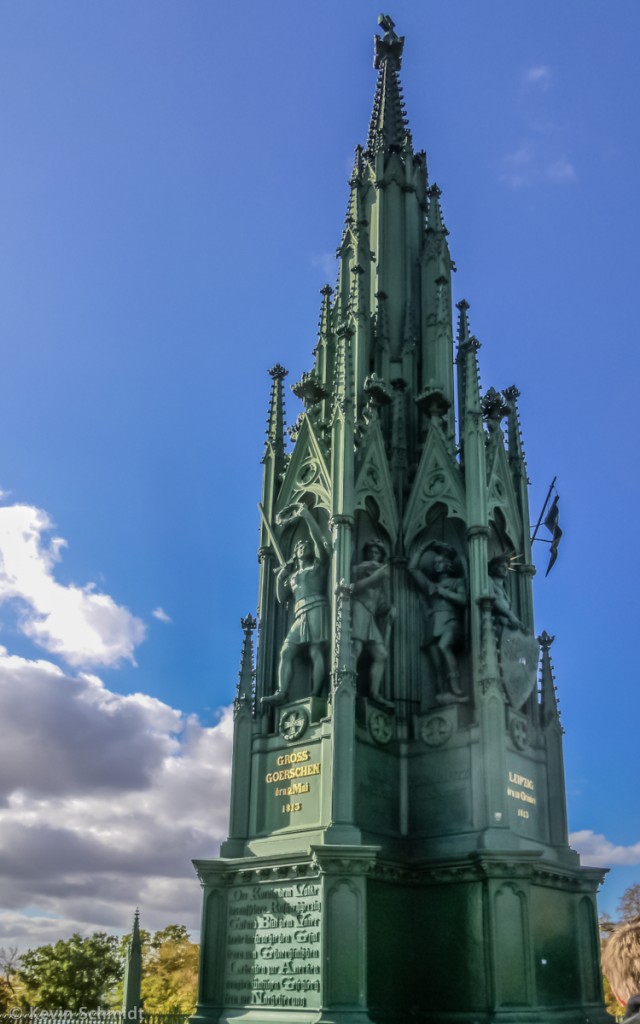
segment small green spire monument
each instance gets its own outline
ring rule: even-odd
[[[376,89],[366,148],[357,147],[339,259],[338,289],[323,288],[315,364],[291,389],[304,405],[285,444],[284,368],[273,366],[263,480],[258,618],[243,618],[244,641],[235,712],[230,833],[218,860],[195,863],[204,891],[198,1021],[293,1022],[529,1022],[535,1024],[603,1022],[595,895],[603,873],[582,867],[568,843],[560,724],[549,652],[553,637],[534,634],[527,476],[514,387],[480,393],[477,341],[470,330],[467,301],[458,301],[457,346],[454,341],[451,289],[452,264],[437,185],[428,183],[425,153],[414,151],[399,81],[404,42],[388,16],[380,16],[381,35],[375,37]],[[255,671],[252,637],[259,622]]]
[[[142,972],[142,947],[139,924],[139,909],[135,910],[131,938],[127,948],[123,986],[123,993],[122,1012],[124,1020],[135,1020],[142,1017],[142,1001],[141,994]]]

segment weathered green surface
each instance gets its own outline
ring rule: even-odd
[[[457,346],[454,351],[451,299],[451,262],[437,185],[428,186],[425,153],[414,151],[398,82],[403,43],[386,17],[376,44],[377,85],[367,146],[356,151],[336,292],[324,287],[314,368],[292,387],[304,405],[287,452],[283,411],[284,369],[273,367],[262,497],[257,665],[253,665],[254,618],[248,616],[236,702],[230,834],[218,860],[196,864],[204,889],[201,993],[196,1019],[264,1021],[531,1021],[604,1021],[594,905],[600,872],[583,869],[568,845],[560,727],[546,633],[534,640],[527,480],[514,388],[480,394],[477,341],[470,332],[467,302],[458,302]]]
[[[135,911],[131,937],[127,952],[124,975],[122,1012],[126,1020],[134,1020],[139,1017],[142,1009],[141,987],[142,977],[142,948],[139,925],[139,910]]]

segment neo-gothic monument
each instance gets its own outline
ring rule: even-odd
[[[454,342],[450,255],[437,184],[429,184],[425,153],[414,149],[399,82],[404,41],[386,16],[375,40],[376,91],[366,145],[356,149],[336,289],[324,287],[313,367],[291,388],[304,407],[285,439],[283,399],[286,370],[273,366],[262,496],[257,655],[254,672],[254,618],[247,615],[235,717],[230,833],[217,860],[196,862],[204,890],[199,1021],[292,1022],[516,1022],[574,1024],[608,1020],[602,1005],[595,895],[603,873],[582,867],[568,844],[560,724],[550,659],[551,635],[534,635],[527,476],[517,411],[518,389],[479,391],[478,342],[470,330],[467,301],[459,300]]]

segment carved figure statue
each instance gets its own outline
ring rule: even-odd
[[[385,547],[381,541],[373,540],[364,545],[362,562],[353,567],[350,591],[352,595],[352,637],[356,664],[365,646],[371,658],[369,674],[369,695],[376,703],[391,709],[394,705],[382,696],[381,692],[388,653],[388,646],[391,627],[396,615],[396,608],[390,604],[389,571]]]
[[[412,558],[408,566],[409,571],[427,601],[429,621],[429,634],[426,645],[426,650],[434,672],[436,683],[436,702],[444,705],[465,697],[461,689],[457,654],[464,640],[464,613],[468,602],[467,589],[457,554],[449,545],[436,541],[430,541],[423,550]]]
[[[493,598],[493,619],[499,655],[502,680],[509,701],[516,710],[520,710],[535,689],[539,657],[539,650],[534,636],[517,617],[512,610],[510,596],[506,582],[510,555],[503,553],[491,559],[488,566],[490,588]]]
[[[508,554],[500,554],[489,561],[488,567],[490,588],[494,599],[493,612],[499,640],[505,628],[525,632],[525,628],[511,609],[511,599],[506,584],[509,556]]]
[[[279,705],[286,702],[293,674],[295,659],[307,654],[311,663],[312,694],[319,697],[325,685],[325,646],[329,638],[328,606],[326,593],[328,558],[328,546],[319,528],[305,504],[297,503],[282,510],[279,517],[279,523],[297,518],[304,520],[309,533],[309,539],[299,539],[293,548],[293,557],[281,566],[276,579],[276,593],[279,601],[284,604],[292,594],[294,601],[294,620],[281,647],[277,690],[273,694],[262,698],[262,705]]]

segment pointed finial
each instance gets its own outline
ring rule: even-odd
[[[353,186],[361,181],[364,171],[364,162],[363,155],[364,151],[362,145],[357,145],[355,149],[355,154],[354,163],[349,184]]]
[[[141,1008],[142,948],[139,924],[139,910],[137,907],[134,916],[131,938],[126,956],[123,986],[122,1016],[123,1020],[141,1019],[140,1014]]]
[[[440,202],[440,198],[442,191],[435,182],[427,190],[427,195],[429,199],[428,215],[427,220],[427,232],[448,235],[449,232],[444,224]]]
[[[271,453],[275,458],[276,466],[276,474],[280,473],[284,466],[285,451],[284,446],[284,402],[283,381],[289,372],[279,363],[271,367],[268,372],[272,379],[271,393],[267,419],[267,425],[265,451],[263,463]]]
[[[254,674],[253,661],[253,633],[257,625],[256,619],[250,613],[239,621],[244,633],[240,669],[237,687],[236,697],[234,701],[234,716],[238,714],[243,707],[248,708],[252,707]]]
[[[467,312],[470,306],[466,299],[462,299],[455,305],[459,312],[458,334],[457,336],[460,347],[465,344],[470,340],[470,330]]]
[[[513,384],[502,392],[510,408],[508,420],[508,449],[510,465],[515,474],[521,473],[526,478],[526,461],[520,426],[517,401],[520,396],[520,390]]]
[[[541,633],[541,635],[537,637],[537,639],[542,649],[548,651],[555,640],[555,636],[550,636],[546,630]]]
[[[320,291],[322,297],[318,325],[318,342],[313,354],[317,354],[320,342],[324,339],[326,340],[332,332],[331,315],[332,311],[331,306],[331,297],[333,294],[333,289],[329,284],[325,284]],[[320,376],[325,376],[321,372]]]
[[[288,372],[280,363],[276,364],[268,370],[269,375],[275,380],[283,380],[287,376]]]
[[[375,48],[374,67],[379,71],[367,143],[367,151],[369,155],[378,153],[385,149],[392,151],[412,151],[412,145],[398,73],[401,63],[404,37],[398,37],[393,30],[393,22],[388,15],[381,15],[379,21],[386,33],[383,37],[375,36]]]
[[[510,413],[511,409],[501,393],[497,392],[495,388],[490,387],[483,397],[481,405],[490,433],[495,433],[500,427],[501,421]]]
[[[400,68],[404,44],[404,37],[400,37],[394,32],[395,24],[389,15],[380,14],[377,22],[385,33],[383,37],[374,35],[374,69],[379,69],[384,61],[390,59],[398,70]]]
[[[558,705],[555,683],[550,655],[550,648],[556,638],[543,631],[537,639],[541,649],[541,671],[540,675],[541,697],[541,711],[542,721],[545,726],[552,721],[559,722],[560,715]]]

